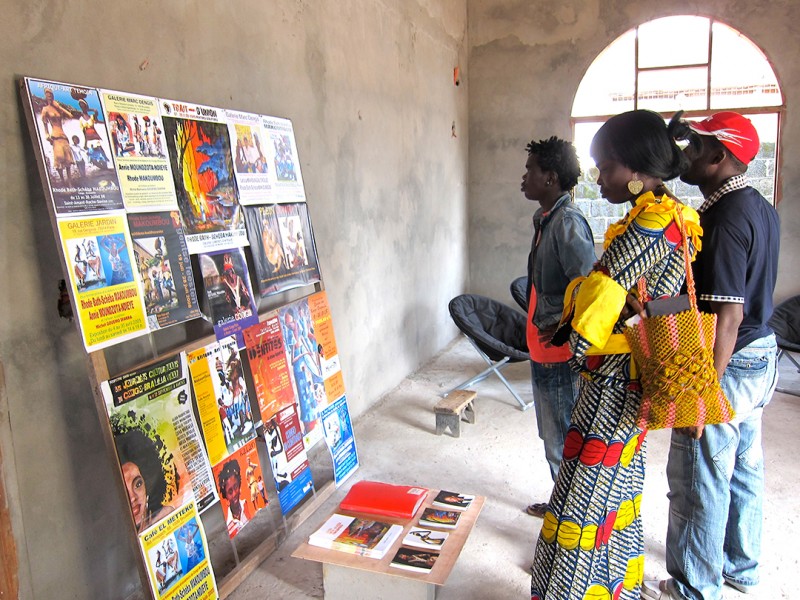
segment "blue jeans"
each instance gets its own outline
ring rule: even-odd
[[[544,443],[546,458],[549,464],[552,480],[556,479],[562,458],[564,444],[570,422],[571,413],[576,401],[578,389],[578,375],[571,370],[568,363],[549,363],[545,364],[531,361],[532,383],[534,404],[539,434]]]
[[[736,413],[734,420],[726,424],[706,426],[700,441],[673,432],[667,467],[670,507],[666,547],[667,570],[672,577],[668,586],[674,597],[691,600],[719,600],[725,579],[747,587],[757,585],[761,541],[764,470],[761,436],[761,420],[763,409],[770,400],[777,383],[777,348],[774,336],[770,335],[753,342],[733,355],[721,379],[721,385]]]

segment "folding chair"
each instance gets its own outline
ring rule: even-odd
[[[778,361],[785,356],[792,364],[800,374],[800,364],[791,352],[800,352],[800,295],[789,298],[776,307],[768,323],[775,333],[778,347]],[[776,391],[800,397],[800,391],[788,389],[779,386]]]
[[[517,310],[493,299],[475,294],[464,294],[453,298],[449,304],[449,311],[455,324],[489,366],[485,370],[442,395],[446,396],[456,390],[465,389],[483,380],[493,373],[499,378],[525,411],[533,405],[533,401],[526,404],[500,371],[510,363],[529,360],[525,329],[527,317]]]
[[[528,309],[527,291],[528,277],[526,276],[515,278],[510,285],[510,292],[513,298],[516,302],[523,310],[527,315]]]

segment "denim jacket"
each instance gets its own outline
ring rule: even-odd
[[[576,277],[588,275],[596,260],[592,232],[584,215],[572,202],[569,193],[565,193],[557,201],[549,213],[545,217],[541,208],[537,210],[533,217],[534,233],[528,263],[528,300],[530,300],[530,283],[534,281],[537,297],[537,301],[533,322],[539,330],[550,330],[556,327],[562,314],[564,295],[567,285]],[[536,238],[540,236],[538,246]]]

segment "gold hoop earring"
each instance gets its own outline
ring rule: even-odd
[[[627,185],[628,190],[632,195],[637,196],[640,194],[643,189],[644,185],[642,181],[638,179],[638,175],[634,174],[633,179],[628,182]]]

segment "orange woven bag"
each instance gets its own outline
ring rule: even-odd
[[[676,209],[681,229],[690,309],[674,314],[649,316],[626,328],[625,335],[631,348],[632,357],[638,365],[643,394],[636,424],[643,429],[677,428],[730,422],[735,413],[720,386],[713,360],[713,352],[716,330],[716,314],[700,313],[697,307],[695,284],[690,264],[688,239],[680,208]],[[645,299],[644,279],[639,280],[640,298]]]

